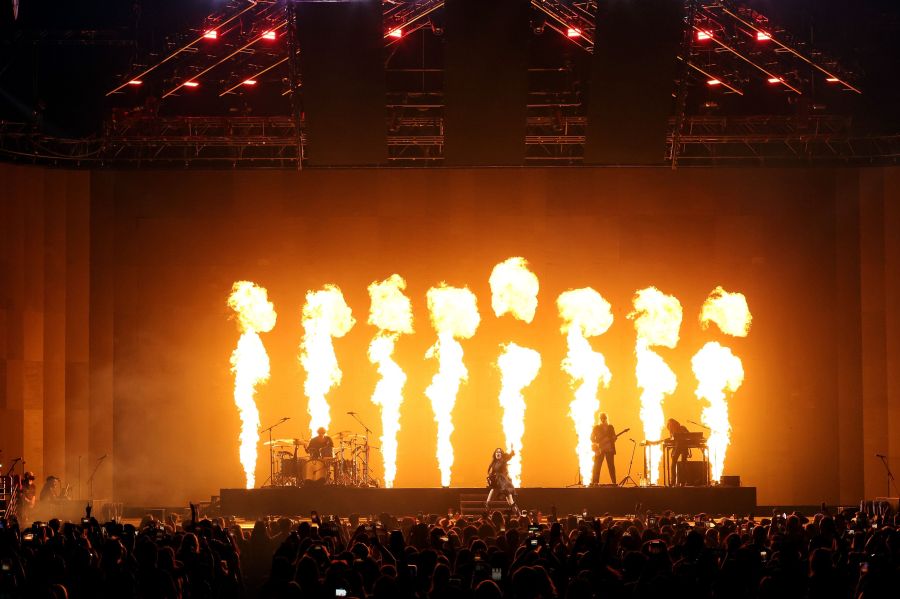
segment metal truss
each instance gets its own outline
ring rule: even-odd
[[[101,136],[88,139],[64,139],[48,137],[23,124],[0,123],[0,154],[14,161],[65,166],[136,168],[221,168],[296,167],[297,133],[293,117],[153,117],[141,116],[113,122]],[[810,164],[900,164],[900,135],[867,136],[854,133],[849,117],[831,116],[787,117],[762,116],[738,117],[686,117],[678,141],[679,166]],[[575,165],[583,163],[586,121],[585,117],[528,117],[526,141],[526,165]],[[443,164],[443,124],[441,118],[427,117],[397,117],[388,136],[388,164],[395,166],[439,166]],[[668,140],[669,157],[673,151],[673,119]],[[300,132],[301,143],[305,145],[305,136]]]
[[[294,47],[291,20],[294,0],[227,0],[198,27],[169,40],[164,52],[136,65],[107,96],[117,106],[103,131],[88,139],[61,139],[49,137],[20,124],[0,123],[0,152],[13,159],[55,164],[175,167],[299,167],[304,164],[305,137],[301,114],[302,76],[292,62],[303,49]],[[680,59],[684,68],[677,84],[676,114],[670,129],[665,159],[673,165],[804,163],[895,163],[899,160],[897,135],[864,136],[852,130],[849,118],[836,116],[692,116],[688,113],[720,94],[737,98],[764,90],[790,98],[830,89],[858,92],[851,75],[832,60],[804,46],[759,13],[728,0],[686,0],[685,36]],[[525,135],[527,165],[570,165],[583,163],[587,118],[583,96],[594,44],[597,0],[530,0],[537,51],[530,66]],[[382,4],[385,49],[388,162],[396,166],[443,165],[444,138],[443,54],[439,51],[444,0],[384,0]],[[276,108],[276,116],[231,116],[265,103]],[[556,55],[569,43],[580,49],[565,57]],[[187,116],[198,112],[217,116]]]
[[[669,134],[668,147],[669,158],[676,151],[679,165],[772,165],[795,164],[897,164],[900,160],[900,135],[862,135],[855,132],[850,117],[823,115],[801,117],[767,116],[733,117],[701,116],[687,117],[674,146],[674,132]]]

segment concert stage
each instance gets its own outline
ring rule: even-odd
[[[221,489],[221,513],[247,518],[269,515],[307,516],[312,509],[322,514],[347,515],[351,513],[366,515],[386,512],[395,515],[413,515],[420,512],[442,514],[450,508],[458,510],[463,496],[487,497],[485,488],[397,488],[393,489],[320,486],[316,487],[277,487],[257,489]],[[599,487],[595,488],[524,488],[519,490],[519,504],[524,509],[535,509],[547,514],[555,507],[558,514],[579,513],[586,509],[591,514],[607,513],[621,515],[649,510],[659,512],[669,509],[678,513],[739,514],[752,514],[756,507],[756,487],[685,487],[679,488],[657,487]]]

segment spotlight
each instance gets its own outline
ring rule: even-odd
[[[697,31],[696,39],[699,41],[703,41],[714,38],[711,31],[703,30]]]
[[[184,87],[193,88],[199,87],[199,83],[194,81],[188,81],[183,84]]]
[[[767,41],[771,39],[771,35],[769,33],[762,31],[757,31],[756,34],[756,40],[759,41]]]
[[[716,86],[721,84],[721,81],[717,79],[709,79],[706,83],[710,86]]]
[[[255,86],[257,83],[257,81],[253,79],[248,79],[244,81],[243,80],[243,85],[250,86]]]
[[[573,27],[569,27],[567,30],[567,37],[572,38],[580,37],[582,33],[580,29]]]
[[[398,27],[388,32],[388,36],[391,37],[398,39],[402,37],[403,36],[403,32],[402,28]]]
[[[142,85],[143,81],[138,79],[133,79],[128,82],[128,85],[137,86],[138,86]]]
[[[261,37],[264,39],[269,40],[275,40],[276,38],[276,34],[274,30],[271,30],[264,32]]]
[[[776,77],[771,77],[767,79],[768,83],[773,84],[781,83],[782,82],[782,78]]]
[[[838,78],[834,77],[828,77],[827,79],[826,77],[826,82],[833,83],[837,83],[841,81]]]
[[[212,29],[204,32],[203,37],[206,39],[217,39],[218,36],[217,31],[218,30]]]

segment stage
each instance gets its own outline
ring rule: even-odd
[[[395,515],[413,515],[419,513],[446,514],[448,509],[459,510],[461,500],[486,497],[487,490],[483,488],[397,488],[393,489],[321,486],[317,487],[277,487],[257,489],[221,489],[221,514],[248,518],[266,515],[308,516],[311,510],[343,516],[353,513],[364,515],[387,513]],[[646,487],[548,488],[535,487],[519,489],[520,508],[539,510],[548,515],[555,508],[558,514],[579,513],[585,510],[592,514],[607,513],[621,515],[649,510],[659,512],[669,509],[679,513],[702,513],[724,515],[753,513],[756,507],[756,487]]]

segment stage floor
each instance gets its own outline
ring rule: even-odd
[[[221,489],[221,513],[250,519],[265,515],[308,516],[313,509],[322,514],[346,516],[352,513],[363,515],[386,513],[394,515],[414,515],[418,513],[445,514],[451,509],[457,511],[464,496],[487,496],[486,488],[397,488],[393,489],[323,486],[319,487],[280,487],[256,489]],[[555,508],[558,514],[580,513],[585,510],[592,514],[624,515],[649,510],[659,513],[668,509],[679,513],[694,514],[703,512],[717,515],[752,514],[756,507],[756,487],[685,487],[679,488],[657,487],[598,487],[594,488],[523,488],[518,491],[520,508],[550,513]]]

